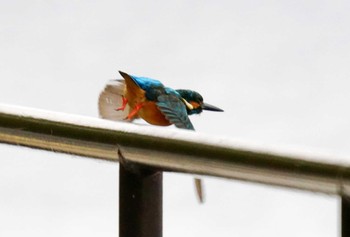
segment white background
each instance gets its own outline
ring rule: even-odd
[[[189,88],[199,91],[207,102],[225,109],[224,113],[205,112],[191,118],[196,130],[205,133],[284,146],[306,147],[338,155],[350,155],[350,120],[349,103],[350,18],[348,1],[118,1],[50,1],[0,0],[0,102],[69,113],[97,117],[97,98],[107,80],[119,77],[117,71],[121,70],[136,75],[155,78],[172,88]],[[0,236],[118,236],[118,164],[4,145],[0,145]],[[192,175],[166,174],[164,185],[164,237],[187,236],[267,236],[271,237],[288,236],[339,236],[339,201],[336,197],[213,178],[205,178],[207,198],[205,205],[198,205],[193,190]]]

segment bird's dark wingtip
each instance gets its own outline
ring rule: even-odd
[[[126,76],[130,76],[128,74],[119,70],[120,71],[118,71],[123,78],[128,77]]]

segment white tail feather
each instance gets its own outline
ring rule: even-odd
[[[125,121],[127,120],[123,120],[126,118],[130,111],[130,107],[127,105],[124,110],[125,111],[116,111],[116,109],[122,106],[122,99],[125,93],[125,84],[123,80],[112,80],[107,83],[107,84],[102,92],[100,93],[98,103],[99,114],[101,118],[110,120],[119,121]]]

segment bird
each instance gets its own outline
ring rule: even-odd
[[[189,118],[190,115],[202,113],[205,110],[219,112],[223,112],[223,110],[217,107],[204,102],[202,97],[197,91],[186,89],[174,89],[165,86],[158,80],[146,77],[135,76],[121,71],[119,72],[123,79],[113,80],[108,83],[100,95],[98,104],[100,117],[111,120],[132,121],[140,118],[153,125],[164,126],[175,125],[176,128],[191,130],[195,130],[193,125]],[[195,184],[198,198],[201,203],[204,201],[202,183],[200,179],[195,178]]]

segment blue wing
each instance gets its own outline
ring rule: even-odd
[[[125,80],[127,78],[133,79],[132,80],[135,84],[141,88],[146,91],[152,88],[153,87],[164,87],[162,83],[160,81],[153,79],[145,77],[140,77],[128,74],[124,72],[120,71],[119,72]]]
[[[169,121],[176,126],[176,127],[185,129],[194,130],[194,128],[188,116],[186,108],[184,104],[176,95],[170,94],[166,94],[158,96],[157,101],[158,99],[157,105],[160,110]]]
[[[136,84],[144,90],[147,91],[155,87],[164,87],[164,85],[159,81],[151,78],[143,77],[139,77],[131,75],[130,76]]]

